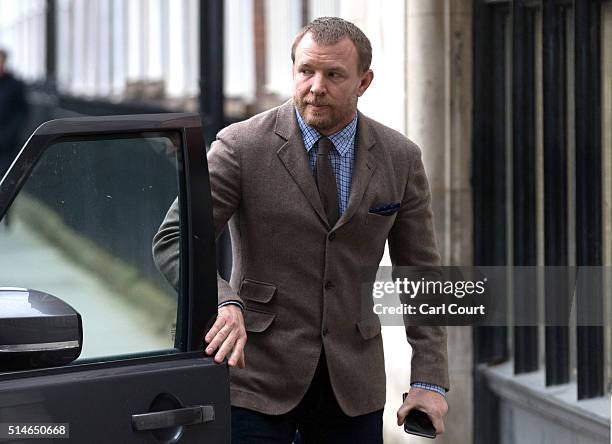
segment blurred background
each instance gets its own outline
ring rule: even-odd
[[[612,265],[612,1],[597,0],[389,0],[382,2],[349,0],[0,0],[0,48],[7,50],[7,70],[25,82],[27,111],[20,125],[20,141],[10,148],[15,156],[22,142],[40,123],[57,117],[200,111],[208,144],[220,128],[285,102],[292,92],[290,45],[303,24],[319,16],[340,16],[357,24],[372,41],[374,82],[358,105],[361,111],[408,136],[421,147],[433,194],[437,236],[445,265]],[[447,432],[436,443],[609,443],[612,380],[611,285],[577,302],[577,307],[597,307],[608,326],[530,327],[449,327],[450,387]],[[132,259],[128,247],[100,253],[106,264],[123,260],[146,278],[122,289],[130,303],[104,292],[105,276],[96,275],[82,287],[101,296],[89,309],[93,314],[105,306],[119,317],[117,335],[140,335],[124,352],[151,350],[172,344],[160,331],[166,331],[176,308],[173,291],[156,278],[149,257]],[[50,239],[50,227],[40,223],[42,208],[24,201],[9,227],[0,227],[1,281],[36,288],[39,283],[20,281],[16,252],[30,249],[30,256],[42,257],[67,279],[94,273],[95,266],[82,271],[83,257]],[[402,393],[409,388],[410,351],[402,328],[383,326],[388,380],[384,442],[419,442],[394,425]],[[156,197],[161,210],[146,218],[153,233],[176,191],[176,171],[152,154],[152,164],[163,170],[169,187]],[[70,230],[82,242],[71,250],[95,249],[104,239],[73,223]],[[543,317],[551,299],[542,285],[537,298],[527,300],[518,292],[514,302],[531,307]],[[147,304],[160,310],[140,310],[133,286],[146,288]],[[218,261],[225,273],[232,264],[225,239]],[[146,324],[152,315],[160,328],[130,333],[130,326]],[[150,201],[134,198],[124,206],[146,207]],[[44,200],[45,182],[41,180],[39,197]],[[104,355],[104,343],[91,356]],[[150,143],[152,153],[162,152]]]

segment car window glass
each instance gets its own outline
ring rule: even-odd
[[[61,140],[46,148],[0,225],[0,286],[20,287],[39,290],[53,295],[68,303],[81,314],[83,323],[83,349],[80,359],[104,358],[130,354],[173,349],[177,314],[177,293],[164,279],[154,265],[151,250],[152,240],[171,204],[179,192],[179,173],[180,133],[133,134],[106,138],[97,137]]]

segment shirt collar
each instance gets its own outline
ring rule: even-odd
[[[333,143],[339,154],[343,157],[349,153],[354,144],[354,140],[356,133],[358,117],[357,112],[353,119],[342,129],[328,137]],[[305,148],[309,152],[316,143],[322,136],[316,129],[306,123],[301,116],[296,107],[295,111],[300,129],[303,137]]]

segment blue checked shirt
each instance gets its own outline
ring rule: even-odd
[[[356,114],[349,124],[336,133],[328,137],[334,146],[334,150],[330,150],[330,158],[336,179],[340,216],[344,213],[348,204],[352,180],[353,167],[355,154],[355,138],[357,127],[358,116]],[[316,177],[316,160],[318,148],[317,142],[322,136],[317,130],[305,123],[296,108],[296,116],[302,133],[304,145],[308,155],[311,170]],[[432,384],[419,382],[415,382],[410,385],[416,388],[420,388],[438,393],[446,397],[446,390],[442,387]]]
[[[335,134],[328,136],[329,140],[333,143],[334,147],[329,153],[332,166],[336,180],[340,215],[342,215],[347,207],[350,194],[355,153],[354,145],[357,126],[357,113],[349,124]],[[307,151],[309,160],[310,168],[316,177],[316,161],[318,150],[318,141],[322,136],[317,130],[305,123],[296,108],[297,120],[303,136],[304,145]]]

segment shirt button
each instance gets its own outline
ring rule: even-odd
[[[333,288],[334,286],[332,282],[331,281],[327,281],[324,286],[324,288],[328,290]]]
[[[334,232],[333,232],[328,235],[328,237],[329,241],[333,241],[336,237],[336,233]]]

